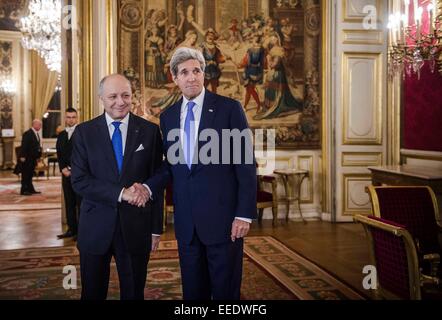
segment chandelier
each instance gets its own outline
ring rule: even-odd
[[[31,50],[36,50],[38,53],[44,60],[49,70],[61,73],[61,0],[29,0],[28,16],[22,18],[21,20],[22,44],[24,48]]]
[[[391,41],[391,47],[389,51],[389,73],[391,77],[397,74],[408,75],[417,74],[419,80],[421,69],[427,60],[431,71],[434,72],[438,63],[440,67],[439,71],[442,75],[442,16],[441,12],[442,0],[428,0],[424,1],[412,0],[400,0],[400,5],[398,11],[390,15],[388,25]],[[413,14],[410,14],[411,9]]]

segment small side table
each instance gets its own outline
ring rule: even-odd
[[[2,147],[3,155],[3,161],[1,169],[6,170],[14,168],[13,157],[13,149],[14,141],[15,137],[2,137],[3,149]]]
[[[286,221],[288,221],[289,212],[290,206],[290,202],[297,201],[300,214],[302,220],[305,224],[307,222],[303,217],[300,204],[301,199],[301,185],[304,179],[309,176],[309,171],[305,170],[291,169],[278,169],[274,171],[275,174],[280,175],[283,181],[286,195]]]

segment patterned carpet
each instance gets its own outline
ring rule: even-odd
[[[0,211],[28,210],[49,209],[61,209],[61,177],[50,177],[49,180],[44,177],[34,178],[33,181],[34,186],[37,191],[41,191],[43,193],[30,196],[24,196],[20,195],[20,182],[18,177],[16,178],[6,178],[0,179]]]
[[[241,291],[241,299],[248,300],[287,300],[291,299],[312,300],[329,300],[364,299],[359,294],[314,264],[305,259],[272,237],[260,236],[246,238],[245,249],[243,281]],[[46,248],[0,251],[0,299],[78,299],[80,295],[80,285],[75,289],[67,290],[63,289],[63,267],[69,265],[77,265],[78,284],[80,283],[79,274],[79,261],[78,250],[74,247]],[[159,250],[151,257],[145,294],[146,299],[182,299],[178,258],[175,241],[161,241]],[[113,263],[108,298],[113,299],[118,299],[118,280],[115,266]]]

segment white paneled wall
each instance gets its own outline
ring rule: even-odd
[[[331,154],[327,155],[332,163],[328,168],[333,178],[331,182],[331,218],[335,221],[351,221],[354,213],[368,213],[370,209],[370,200],[364,188],[371,183],[370,173],[366,166],[384,165],[387,139],[387,44],[386,25],[388,5],[387,1],[375,0],[336,0],[329,3],[329,16],[334,26],[330,28],[333,39],[331,46],[329,79],[332,83],[329,103],[330,115],[325,119],[328,138],[325,142],[330,145]]]

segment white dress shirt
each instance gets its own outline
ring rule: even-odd
[[[192,101],[196,104],[193,108],[194,117],[195,123],[194,121],[195,137],[194,135],[195,141],[195,146],[197,146],[198,140],[198,132],[201,119],[202,111],[204,102],[205,92],[205,88],[203,88],[202,92],[196,97]],[[188,107],[187,105],[189,101],[184,95],[181,107],[180,116],[180,133],[181,145],[184,149],[184,129],[186,114],[187,116]],[[249,218],[235,217],[235,219],[241,220],[250,223],[253,221]]]
[[[72,136],[77,125],[75,125],[71,127],[66,127],[65,130],[67,132],[68,136],[68,140],[70,140]],[[69,170],[71,170],[71,167],[69,166],[65,167]]]
[[[120,130],[122,135],[122,146],[123,156],[124,154],[127,136],[128,127],[129,119],[129,113],[128,113],[125,118],[118,122],[121,122],[121,125],[119,127]],[[112,141],[112,136],[115,130],[115,126],[111,123],[115,121],[106,113],[105,113],[106,120],[109,132],[110,138]]]
[[[198,131],[201,118],[202,110],[204,101],[205,93],[205,89],[203,88],[202,92],[196,97],[192,101],[196,104],[193,108],[194,120],[194,125],[195,133],[194,138],[195,146],[197,145],[198,137]],[[184,129],[185,121],[188,109],[187,105],[189,101],[186,97],[183,96],[183,101],[181,106],[180,115],[180,133],[181,145],[184,149]]]
[[[122,137],[122,150],[124,156],[124,154],[126,144],[127,134],[130,114],[129,113],[120,121],[121,123],[119,127]],[[116,120],[112,119],[105,111],[105,115],[108,128],[109,132],[110,138],[112,141],[112,136],[115,130],[115,126],[111,123],[118,120]],[[120,201],[121,203],[124,190],[124,188],[123,188],[120,193],[118,200],[119,203]],[[146,185],[144,183],[144,185],[148,190],[151,195],[151,193],[150,188]],[[151,234],[155,236],[159,236],[161,235],[155,234]]]
[[[37,139],[41,148],[42,145],[42,139],[40,134],[41,130],[37,131],[32,127],[31,128],[32,130],[36,136]]]
[[[68,140],[70,140],[72,136],[77,125],[75,125],[71,127],[66,127],[65,130],[68,134]]]
[[[125,118],[117,122],[121,122],[119,128],[121,132],[122,138],[122,150],[124,156],[124,153],[126,142],[128,126],[129,118],[129,113],[128,113]],[[111,141],[112,140],[112,136],[115,130],[115,126],[111,123],[118,120],[116,120],[112,119],[105,111],[105,116],[110,137]],[[125,188],[123,188],[120,193],[118,200],[118,202],[121,202],[124,189]]]

